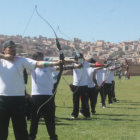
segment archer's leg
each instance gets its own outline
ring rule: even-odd
[[[111,87],[112,91],[112,98],[113,102],[117,102],[117,100],[115,96],[115,81],[112,81],[112,89]]]
[[[105,99],[104,86],[100,89],[101,98],[102,106],[104,109],[106,107],[105,103]]]
[[[55,105],[54,98],[52,98],[43,108],[43,112],[42,112],[44,117],[47,130],[50,137],[50,140],[57,140],[58,139],[56,134],[55,131]],[[49,96],[48,96],[49,98],[51,97]]]
[[[93,94],[92,107],[92,113],[95,114],[96,112],[96,108],[95,110],[96,107],[98,94],[98,90],[95,88],[93,88],[93,93],[91,94]]]
[[[0,97],[0,140],[7,140],[8,134],[8,128],[9,124],[10,116],[8,113],[7,108],[5,101],[6,100],[5,97]]]
[[[30,129],[29,136],[29,140],[35,140],[37,134],[38,128],[38,123],[41,116],[41,110],[37,115],[37,110],[39,106],[38,102],[40,102],[41,98],[40,100],[40,96],[34,96],[36,95],[32,96],[33,105],[32,106],[31,121]]]
[[[16,96],[18,97],[10,97],[13,98],[11,104],[12,105],[8,108],[10,108],[10,112],[13,125],[14,132],[16,140],[28,140],[27,123],[26,125],[25,114],[25,97],[23,96],[24,97],[20,96],[22,97],[18,96],[20,97]]]
[[[90,116],[89,108],[88,97],[87,90],[87,86],[82,86],[81,89],[80,93],[81,91],[81,97],[82,111],[83,115],[87,118],[91,117]]]
[[[80,92],[80,88],[82,87],[76,87],[74,88],[78,88],[76,92],[73,93],[73,111],[71,115],[76,118],[78,117],[79,109],[79,102]]]

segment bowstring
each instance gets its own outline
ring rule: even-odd
[[[25,33],[27,30],[30,24],[30,22],[31,22],[33,17],[35,13],[35,8],[34,8],[32,13],[28,20],[23,32],[22,35],[23,37],[25,34]]]

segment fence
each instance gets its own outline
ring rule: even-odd
[[[133,64],[129,65],[129,71],[130,75],[135,76],[139,76],[140,74],[140,63],[139,65],[137,64]]]

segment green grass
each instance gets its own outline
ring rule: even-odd
[[[96,109],[97,115],[91,116],[92,120],[86,120],[81,116],[80,115],[78,120],[71,120],[69,119],[71,115],[70,115],[72,111],[72,94],[69,88],[64,80],[62,79],[58,89],[58,91],[56,95],[56,106],[57,104],[56,113],[56,132],[58,135],[59,140],[140,140],[140,132],[139,134],[140,126],[140,77],[131,77],[131,79],[129,80],[124,80],[123,78],[121,82],[116,79],[116,96],[120,101],[117,103],[112,104],[110,107],[108,103],[106,103],[107,107],[106,109],[102,109],[101,105],[99,104],[100,100],[100,96],[98,96],[98,101]],[[39,127],[39,128],[36,140],[45,140],[49,139],[47,131],[43,121],[41,121]],[[12,126],[10,123],[9,134],[9,139],[7,140],[14,140],[14,136]],[[65,76],[65,78],[69,83],[73,80],[71,76]],[[28,84],[28,91],[30,90],[30,86]],[[29,120],[28,123],[28,129],[30,125],[30,124]]]

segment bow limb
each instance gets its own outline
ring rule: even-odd
[[[50,23],[44,18],[40,15],[37,9],[37,4],[35,7],[37,15],[51,28],[55,36],[56,40],[56,44],[58,51],[59,49],[60,56],[60,60],[64,60],[64,56],[61,46],[59,42],[59,40],[55,31]]]
[[[60,53],[59,58],[61,61],[62,59],[62,62],[64,61],[64,56],[61,46],[59,42],[59,40],[55,31],[49,22],[44,18],[40,15],[37,9],[37,4],[35,7],[37,15],[51,28],[55,36],[56,44],[58,51],[59,49],[59,55]],[[57,81],[54,86],[53,91],[53,95],[47,100],[38,108],[37,113],[38,114],[42,107],[46,104],[55,96],[59,82],[60,82],[61,76],[63,72],[63,62],[62,64],[61,62],[60,65],[60,70],[57,77]]]

